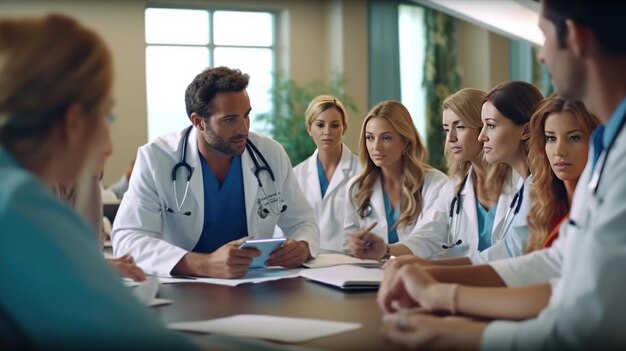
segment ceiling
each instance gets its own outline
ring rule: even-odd
[[[539,46],[543,44],[544,38],[537,25],[539,17],[540,4],[535,0],[412,0],[415,2],[430,7],[487,29],[507,37],[527,41],[535,45]]]

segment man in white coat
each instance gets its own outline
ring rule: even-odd
[[[184,130],[160,137],[139,149],[128,192],[124,196],[113,227],[112,238],[113,249],[116,256],[130,254],[145,271],[160,274],[192,275],[225,278],[241,277],[246,274],[253,257],[261,255],[258,250],[239,248],[247,238],[271,238],[277,224],[288,238],[285,244],[273,252],[266,264],[290,268],[297,267],[317,253],[319,245],[319,231],[313,211],[297,183],[288,157],[281,145],[273,140],[249,131],[250,100],[246,90],[250,76],[235,69],[218,67],[207,69],[197,75],[186,90],[185,99],[187,113],[192,125]]]
[[[536,317],[521,322],[497,321],[488,324],[459,318],[443,320],[433,316],[417,316],[403,326],[408,330],[419,324],[415,332],[391,337],[414,347],[457,349],[481,348],[485,350],[590,349],[595,348],[610,349],[625,348],[626,336],[622,328],[626,319],[626,306],[623,302],[623,294],[626,289],[626,274],[622,268],[626,265],[626,183],[623,178],[626,171],[626,63],[626,42],[623,37],[621,20],[626,17],[626,2],[607,2],[600,5],[590,2],[559,0],[543,0],[540,26],[546,38],[539,56],[552,75],[557,92],[566,99],[581,100],[603,123],[593,134],[588,164],[580,179],[572,201],[569,222],[561,227],[561,234],[551,250],[539,251],[526,257],[528,264],[543,264],[555,273],[548,304]],[[522,266],[510,264],[502,272],[511,273]],[[452,312],[460,299],[451,294]]]

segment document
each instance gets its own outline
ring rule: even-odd
[[[282,342],[295,343],[302,342],[317,338],[324,337],[360,328],[362,324],[311,319],[286,317],[263,315],[236,315],[229,317],[202,321],[173,323],[169,324],[167,328],[178,330],[195,332],[214,333],[243,337],[249,337],[273,340]]]
[[[379,268],[367,268],[351,265],[339,265],[330,267],[308,269],[300,271],[300,276],[311,280],[330,285],[344,289],[374,289],[378,287],[382,281],[383,277],[383,270]]]
[[[173,276],[167,277],[159,277],[159,281],[164,284],[179,283],[202,283],[223,285],[230,286],[235,286],[247,283],[258,283],[268,281],[291,278],[295,278],[299,276],[300,268],[296,269],[286,269],[278,267],[268,267],[262,268],[250,269],[244,277],[237,279],[231,279],[209,278],[184,276],[186,277],[177,277]]]
[[[312,268],[319,268],[332,266],[349,264],[356,265],[363,267],[381,267],[381,262],[376,260],[366,259],[361,259],[350,256],[344,254],[336,253],[326,253],[324,254],[320,254],[314,259],[310,261],[303,264],[305,267]]]

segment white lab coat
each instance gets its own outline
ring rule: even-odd
[[[473,172],[470,167],[465,185],[460,191],[461,199],[461,205],[459,215],[454,214],[450,227],[446,224],[448,238],[445,243],[449,246],[460,238],[463,243],[441,251],[438,255],[439,258],[467,256],[474,262],[482,262],[493,259],[490,248],[482,251],[482,253],[478,251],[479,238],[476,205],[477,201],[474,189],[472,176]],[[501,193],[498,199],[492,232],[491,241],[492,246],[502,245],[505,243],[499,243],[499,234],[505,217],[509,209],[512,200],[518,190],[516,184],[521,187],[520,176],[511,169],[509,176],[503,185]],[[443,188],[442,195],[437,198],[437,206],[446,211],[446,221],[450,224],[450,210],[451,204],[457,193],[455,189],[460,179],[452,179]],[[514,256],[518,256],[524,252],[514,251]],[[530,201],[526,196],[524,201]],[[458,205],[455,204],[454,212]]]
[[[562,226],[559,237],[555,243],[562,249],[562,276],[554,283],[549,304],[536,318],[523,322],[495,322],[490,324],[483,335],[481,348],[485,350],[499,350],[510,349],[527,350],[550,349],[622,349],[626,344],[626,334],[623,326],[626,319],[626,306],[623,295],[626,290],[626,274],[623,269],[626,265],[626,183],[623,178],[626,173],[626,131],[622,130],[608,156],[596,196],[592,195],[588,186],[592,177],[591,167],[592,157],[590,152],[587,167],[580,178],[572,202],[570,217],[576,224],[567,223]],[[540,253],[551,249],[543,249]]]
[[[406,227],[397,229],[399,243],[405,245],[416,256],[428,258],[439,251],[444,240],[447,226],[446,213],[438,208],[434,204],[443,187],[449,179],[445,174],[435,169],[430,169],[426,172],[421,194],[423,199],[421,212],[414,223]],[[345,238],[344,249],[349,245],[349,239],[351,234],[378,221],[377,226],[372,229],[371,233],[379,236],[388,242],[388,227],[384,205],[382,181],[378,179],[374,186],[370,201],[373,213],[364,218],[359,215],[350,200],[346,203],[344,229]],[[347,198],[349,195],[350,185],[356,180],[356,176],[349,183],[346,190]]]
[[[202,171],[196,139],[196,131],[194,127],[187,141],[187,161],[194,171],[190,181],[189,191],[180,211],[191,211],[191,216],[167,212],[167,206],[177,210],[172,181],[172,168],[179,162],[184,131],[167,134],[144,146],[139,149],[128,192],[124,196],[115,220],[112,233],[113,255],[131,254],[139,266],[146,271],[167,275],[186,253],[193,249],[201,236],[204,220],[204,195]],[[274,173],[279,194],[288,210],[278,216],[269,215],[263,220],[258,214],[258,200],[265,200],[254,173],[254,165],[247,150],[242,155],[242,165],[248,235],[258,238],[271,238],[276,224],[292,239],[307,241],[311,255],[316,256],[319,246],[319,232],[312,209],[306,200],[294,176],[289,159],[281,145],[269,138],[250,132],[249,137],[268,161]],[[179,202],[184,195],[187,173],[181,169],[178,173],[176,184]],[[267,172],[262,172],[260,177],[269,198],[275,193],[274,185]]]
[[[318,149],[308,158],[295,167],[294,172],[297,180],[307,199],[314,209],[316,218],[320,229],[320,248],[329,250],[340,251],[343,249],[344,237],[343,233],[344,215],[347,201],[350,201],[346,197],[346,187],[349,180],[358,174],[360,170],[360,165],[357,156],[351,152],[347,145],[342,145],[342,152],[339,164],[330,181],[326,192],[324,198],[321,197],[321,190],[318,175],[317,159],[318,157]]]

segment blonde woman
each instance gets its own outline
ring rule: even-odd
[[[599,123],[598,119],[586,109],[582,102],[568,101],[556,96],[544,100],[531,120],[530,127],[531,131],[529,161],[529,166],[533,176],[533,188],[531,192],[531,205],[528,218],[529,229],[530,233],[528,251],[537,250],[551,246],[553,242],[558,236],[560,226],[567,220],[574,190],[587,162],[590,135]]]
[[[173,332],[166,329],[154,314],[141,305],[104,261],[94,230],[73,210],[56,199],[50,189],[59,184],[76,184],[81,174],[91,171],[102,154],[109,137],[107,117],[112,108],[113,64],[109,49],[100,36],[67,16],[51,15],[42,18],[0,19],[0,162],[0,276],[0,344],[9,349],[196,349],[195,345]]]
[[[384,101],[373,107],[363,122],[359,146],[359,158],[363,168],[360,174],[353,179],[348,189],[350,203],[346,210],[344,231],[348,236],[346,244],[347,252],[359,258],[380,259],[403,255],[415,255],[427,258],[439,250],[445,230],[445,212],[436,210],[433,204],[441,189],[448,179],[445,174],[429,166],[426,162],[426,152],[408,111],[399,101]]]
[[[582,102],[568,101],[558,97],[550,97],[541,102],[530,123],[531,138],[530,143],[529,166],[533,173],[532,205],[529,216],[530,238],[529,249],[539,249],[550,245],[556,237],[548,236],[549,228],[556,228],[552,233],[558,233],[559,222],[563,222],[566,218],[575,188],[586,164],[591,133],[599,123],[598,119],[586,110]],[[439,311],[487,319],[522,320],[536,317],[548,304],[552,294],[552,287],[547,281],[540,284],[509,288],[486,287],[474,287],[463,285],[439,283],[425,271],[414,265],[407,265],[399,271],[397,284],[390,290],[396,292],[389,295],[390,299],[403,303],[408,303],[406,307],[418,304],[428,311]],[[477,330],[466,329],[466,335],[472,335]],[[457,331],[444,331],[443,333],[452,336]]]
[[[445,155],[448,162],[449,176],[453,179],[446,185],[443,195],[438,200],[447,212],[448,218],[447,239],[442,245],[441,257],[468,256],[460,258],[442,260],[439,264],[468,264],[472,261],[482,261],[480,253],[491,246],[494,241],[495,230],[503,220],[516,191],[515,186],[517,179],[512,173],[511,167],[506,164],[491,165],[486,162],[482,150],[484,144],[477,139],[484,124],[481,119],[481,108],[487,94],[479,89],[463,89],[447,98],[442,105],[443,112],[442,125],[446,135]]]
[[[314,98],[309,104],[305,113],[307,131],[315,143],[317,148],[313,154],[294,168],[295,176],[307,199],[315,211],[315,216],[320,228],[320,247],[327,250],[341,251],[343,247],[344,237],[342,233],[344,218],[344,210],[347,200],[345,194],[348,181],[358,173],[360,169],[358,159],[342,141],[343,136],[347,130],[347,114],[344,105],[334,97],[329,95],[321,95]]]

